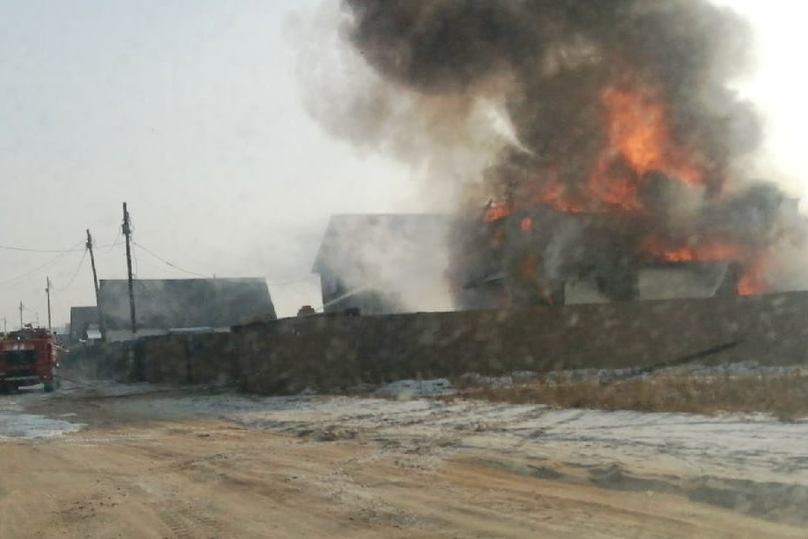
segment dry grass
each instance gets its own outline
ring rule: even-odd
[[[707,414],[723,412],[756,412],[769,413],[782,420],[789,421],[808,416],[808,376],[797,374],[737,377],[729,376],[708,377],[687,375],[661,376],[633,379],[604,385],[595,381],[578,381],[555,383],[540,381],[504,386],[487,386],[467,387],[460,392],[464,396],[499,402],[544,404],[556,407],[657,412],[677,412]]]

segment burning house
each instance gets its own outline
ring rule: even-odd
[[[464,291],[456,296],[461,307],[493,307],[509,305],[565,304],[656,299],[691,298],[733,295],[748,295],[765,292],[763,276],[767,245],[750,246],[724,239],[732,237],[739,230],[721,232],[722,210],[715,208],[715,229],[704,223],[695,224],[699,237],[723,238],[690,245],[692,235],[681,236],[677,249],[660,243],[644,213],[610,213],[587,215],[560,210],[551,206],[512,209],[492,203],[476,218],[462,221],[456,226],[460,236],[454,246],[455,281],[462,284]],[[773,213],[780,216],[782,225],[797,220],[797,203],[772,190],[768,192],[756,192],[746,200],[734,201],[740,205],[757,203],[751,200],[759,196],[762,207],[747,207],[748,215]]]
[[[761,139],[760,122],[752,106],[740,99],[728,84],[745,66],[750,29],[735,13],[702,0],[541,0],[504,2],[346,0],[346,37],[383,86],[388,102],[405,101],[411,114],[423,116],[418,136],[452,147],[476,138],[459,130],[453,138],[435,117],[472,131],[480,124],[466,120],[482,106],[493,107],[509,133],[499,145],[480,178],[469,181],[450,233],[449,275],[461,307],[566,303],[570,290],[589,289],[597,298],[618,301],[639,299],[650,283],[663,288],[678,278],[699,295],[764,293],[771,285],[767,280],[775,246],[785,241],[802,241],[796,223],[796,204],[772,184],[754,179],[748,164]],[[380,122],[380,100],[357,99],[349,109],[357,121]],[[381,140],[379,147],[391,147],[395,141]],[[365,131],[354,128],[354,139]]]

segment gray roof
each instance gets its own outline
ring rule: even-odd
[[[383,252],[393,246],[409,251],[415,256],[421,247],[444,239],[448,231],[450,216],[442,214],[339,214],[330,218],[312,268],[313,273],[320,273],[327,268],[335,271],[359,264],[367,263],[367,253]]]
[[[134,280],[134,287],[137,327],[143,329],[165,329],[199,327],[228,327],[242,323],[256,316],[276,316],[265,278],[239,278],[234,279],[208,279]],[[100,299],[105,325],[108,330],[128,330],[130,326],[128,280],[100,280]]]
[[[81,306],[77,307],[71,307],[70,312],[70,337],[77,340],[83,337],[88,328],[92,324],[98,325],[99,320],[97,306]]]

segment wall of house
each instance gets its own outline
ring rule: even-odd
[[[582,305],[515,310],[422,313],[382,316],[324,316],[283,320],[235,328],[232,334],[173,335],[143,339],[136,344],[137,369],[128,368],[135,378],[155,382],[186,383],[236,383],[245,391],[260,393],[295,393],[304,389],[331,390],[366,382],[375,383],[405,378],[450,376],[471,372],[502,374],[521,370],[542,371],[577,368],[604,368],[653,367],[685,361],[722,362],[753,360],[766,364],[808,364],[808,293],[791,293],[750,298],[722,298]]]

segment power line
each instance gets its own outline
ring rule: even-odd
[[[19,252],[36,253],[55,253],[64,254],[74,252],[79,252],[83,250],[83,247],[72,247],[65,249],[53,249],[35,248],[15,246],[0,244],[0,250],[6,250]],[[98,248],[112,248],[119,245],[118,240],[120,237],[120,231],[119,234],[112,243],[98,246]]]
[[[82,250],[77,248],[61,249],[40,249],[23,247],[4,245],[0,245],[0,249],[14,251],[22,252],[43,253],[64,253],[77,252]]]
[[[67,290],[73,283],[77,277],[82,267],[87,255],[88,250],[85,248],[83,255],[71,278],[65,286],[55,289],[56,292],[61,292]]]
[[[137,252],[133,250],[132,252],[133,268],[132,275],[136,278],[139,274],[139,265],[137,257]]]
[[[69,254],[74,252],[78,252],[78,250],[72,247],[71,249],[63,251],[58,255],[49,261],[26,272],[11,278],[1,281],[0,280],[0,285],[4,285],[18,280],[27,277],[52,265]],[[75,245],[78,245],[83,242],[80,242]]]
[[[155,258],[167,265],[179,271],[187,274],[205,278],[210,278],[210,275],[202,274],[195,272],[182,268],[160,256],[147,248],[136,242],[132,240],[132,244],[141,249]]]
[[[106,249],[101,253],[105,255],[110,253],[114,248],[119,246],[123,244],[123,242],[116,240],[114,243],[102,246],[98,247]]]
[[[119,240],[121,237],[122,233],[122,229],[121,227],[117,227],[117,233],[112,243],[108,245],[108,249],[104,250],[104,254],[111,252],[113,248],[119,245],[120,245]],[[104,246],[97,246],[100,248],[106,247]]]

